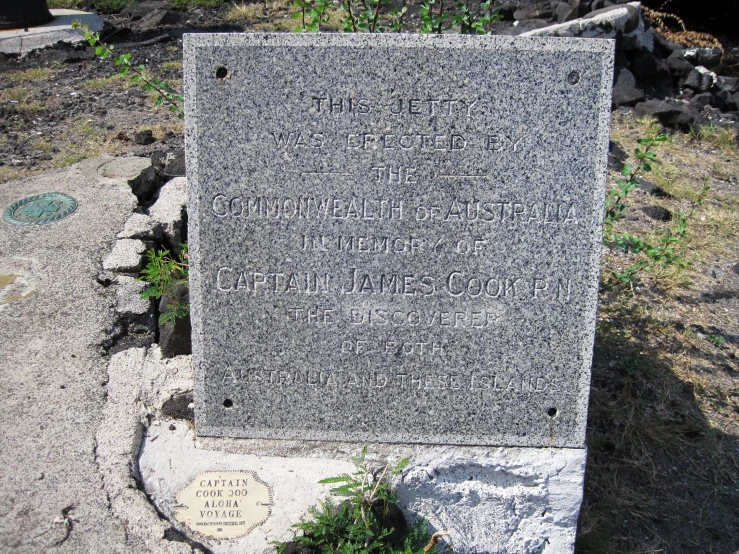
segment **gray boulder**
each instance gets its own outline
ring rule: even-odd
[[[687,131],[695,127],[702,125],[707,124],[708,120],[694,107],[686,104],[669,102],[658,100],[649,100],[636,104],[634,111],[634,116],[639,117],[650,115],[656,117],[661,124],[667,127],[675,128]]]
[[[614,87],[636,87],[636,79],[633,73],[624,67],[622,66],[616,66],[614,70]]]
[[[612,94],[612,104],[614,107],[625,106],[635,106],[636,104],[645,100],[645,96],[643,92],[634,87],[626,86],[614,87]]]
[[[548,0],[536,3],[525,7],[519,7],[513,14],[514,19],[518,20],[539,19],[548,19],[552,18],[552,3]]]

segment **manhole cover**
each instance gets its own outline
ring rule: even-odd
[[[77,207],[77,202],[73,197],[60,193],[45,193],[17,201],[5,210],[3,218],[6,222],[17,225],[40,225],[50,223],[64,218],[74,212]]]

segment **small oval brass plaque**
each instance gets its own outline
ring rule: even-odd
[[[271,488],[252,471],[229,471],[227,472],[206,472],[198,475],[191,484],[181,490],[177,496],[177,506],[174,517],[194,532],[210,537],[222,539],[238,538],[246,535],[255,528],[263,524],[271,516],[272,494]]]

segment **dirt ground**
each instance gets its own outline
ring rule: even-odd
[[[739,277],[739,159],[736,136],[712,127],[691,133],[670,132],[667,141],[656,150],[658,161],[643,180],[651,182],[628,195],[626,216],[615,228],[658,243],[672,229],[673,236],[681,214],[688,216],[685,233],[673,244],[674,263],[639,272],[631,282],[608,288],[609,276],[647,257],[604,247],[603,273],[592,380],[588,435],[589,454],[585,494],[578,534],[579,553],[739,553]],[[0,183],[67,165],[103,153],[144,156],[183,147],[183,123],[162,107],[154,107],[154,97],[118,74],[112,62],[97,60],[91,50],[59,49],[21,59],[0,61]],[[180,88],[182,75],[180,30],[173,31],[175,39],[138,48],[129,45],[157,36],[157,32],[120,31],[109,39],[119,51],[132,53],[134,64],[145,63],[153,74]],[[191,24],[202,29],[292,28],[285,17],[290,8],[277,6],[268,19],[253,8],[248,25],[202,9],[190,15]],[[630,110],[613,113],[611,138],[626,154],[633,154],[637,138],[664,131],[652,121],[635,121]],[[135,143],[136,132],[151,129],[156,142],[146,145]],[[618,176],[612,169],[609,179],[611,187]]]

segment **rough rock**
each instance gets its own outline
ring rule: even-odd
[[[655,42],[655,46],[659,48],[663,52],[665,56],[669,56],[674,52],[681,51],[686,48],[682,45],[671,41],[658,32],[652,33]]]
[[[583,18],[588,19],[600,19],[605,15],[611,13],[621,13],[625,9],[628,17],[620,30],[624,33],[629,33],[637,29],[638,27],[640,16],[640,5],[637,3],[631,3],[620,6],[617,5],[594,9]]]
[[[738,91],[739,91],[739,78],[735,77],[725,76],[717,76],[714,85],[716,89],[732,93]]]
[[[731,93],[725,90],[719,90],[715,93],[715,97],[720,108],[726,111],[732,111],[739,110],[739,92]]]
[[[108,399],[97,435],[97,462],[112,511],[125,526],[129,538],[147,546],[150,552],[191,553],[188,543],[160,540],[179,531],[187,541],[188,531],[174,517],[177,493],[202,472],[217,469],[253,471],[273,489],[272,513],[268,520],[245,537],[224,541],[213,540],[204,545],[215,554],[263,554],[275,552],[270,541],[289,541],[293,537],[291,526],[306,514],[308,507],[327,497],[330,485],[319,485],[318,480],[355,471],[348,459],[359,452],[363,445],[348,443],[196,437],[190,422],[165,417],[162,413],[173,399],[187,398],[194,388],[190,356],[165,359],[157,347],[130,349],[112,356],[108,369]],[[583,483],[586,449],[474,447],[374,444],[369,445],[369,464],[376,469],[407,457],[411,463],[396,481],[399,504],[408,519],[426,518],[432,530],[448,530],[456,552],[535,552],[568,553],[573,549]],[[136,485],[142,483],[156,510]]]
[[[538,19],[550,19],[552,16],[552,6],[549,0],[544,1],[524,7],[522,7],[514,11],[513,17],[517,20]]]
[[[149,159],[141,157],[115,158],[104,158],[97,168],[98,174],[104,177],[112,179],[118,179],[123,178],[127,179],[132,191],[137,198],[141,202],[148,198],[156,190],[158,183],[156,172]]]
[[[124,272],[138,272],[142,266],[142,260],[146,247],[143,241],[134,239],[118,239],[115,244],[111,253],[103,260],[103,269],[111,271]]]
[[[622,66],[616,66],[614,69],[614,87],[636,87],[636,79],[633,73],[626,68]]]
[[[74,45],[60,44],[50,48],[45,48],[38,53],[39,60],[48,64],[55,64],[76,63],[87,60],[95,60],[95,50],[90,48],[78,49]]]
[[[185,158],[185,153],[184,148],[177,148],[167,151],[156,151],[151,155],[152,162],[158,174],[163,177],[168,178],[177,177],[186,175]]]
[[[672,78],[669,67],[666,62],[653,54],[645,50],[639,50],[634,57],[631,64],[631,70],[639,81],[645,83],[658,87],[670,86],[672,83]]]
[[[159,343],[161,350],[163,356],[167,358],[183,355],[188,355],[192,353],[191,338],[191,326],[190,315],[175,320],[174,324],[170,323],[159,324]],[[167,294],[163,295],[160,301],[160,313],[164,313],[172,303],[176,303],[180,305],[189,305],[189,291],[187,285],[178,285],[174,290]]]
[[[282,554],[314,554],[314,550],[305,546],[301,543],[297,541],[291,541],[284,544],[284,549],[282,550]]]
[[[144,407],[140,401],[146,350],[142,348],[134,348],[115,354],[111,359],[108,368],[107,401],[103,414],[103,419],[96,436],[97,460],[104,488],[114,515],[124,524],[128,536],[146,545],[149,552],[165,552],[173,554],[191,554],[192,550],[188,544],[161,540],[167,530],[172,528],[171,524],[160,517],[143,492],[138,489],[135,479],[139,477],[137,460],[144,430],[143,421],[145,417]]]
[[[169,10],[166,3],[158,1],[146,1],[139,4],[126,7],[121,11],[121,15],[128,18],[133,28],[144,30],[149,30],[164,25],[178,24],[183,18],[176,12]]]
[[[117,302],[116,307],[116,311],[120,313],[127,314],[142,315],[148,313],[151,309],[151,300],[141,298],[141,294],[146,287],[146,283],[133,277],[121,275],[116,277],[116,296]]]
[[[510,36],[522,35],[533,30],[547,28],[550,24],[547,20],[533,19],[528,19],[530,20],[516,21],[513,26],[507,28],[501,31],[501,35],[512,35]]]
[[[182,18],[177,12],[167,9],[155,9],[143,17],[132,25],[134,27],[141,30],[149,30],[168,25],[174,25],[181,22]]]
[[[592,12],[583,18],[521,33],[521,36],[548,36],[594,38],[616,38],[617,35],[632,32],[645,34],[644,26],[640,27],[640,6],[637,2],[625,5],[612,7],[596,12]],[[649,39],[639,40],[635,39],[637,43],[642,42],[649,43]]]
[[[614,87],[612,91],[612,104],[614,107],[623,106],[633,106],[640,102],[644,101],[646,97],[642,91],[634,87],[625,86]]]
[[[161,224],[146,214],[133,213],[126,222],[123,230],[117,234],[117,238],[122,239],[136,239],[161,241]]]
[[[153,143],[157,140],[153,136],[152,130],[148,129],[147,130],[143,130],[136,133],[134,137],[134,142],[139,145],[148,145]]]
[[[152,345],[147,351],[145,360],[143,364],[141,377],[146,386],[142,387],[141,398],[146,410],[151,413],[157,413],[167,411],[170,404],[180,398],[188,398],[192,403],[193,389],[193,370],[190,356],[165,357],[158,345]],[[193,412],[191,407],[189,413],[190,418]]]
[[[552,12],[554,16],[559,23],[563,23],[577,19],[579,16],[579,3],[556,2],[552,2]]]
[[[682,77],[684,76],[693,70],[693,66],[683,55],[683,51],[676,51],[668,56],[666,62],[672,74],[676,77]]]
[[[149,209],[149,216],[161,226],[163,238],[171,250],[175,252],[179,252],[179,245],[184,242],[183,229],[183,217],[188,198],[187,193],[187,179],[183,177],[178,177],[165,184],[159,191],[158,199]]]
[[[700,65],[710,69],[717,67],[721,62],[722,54],[722,50],[717,48],[694,48],[690,49],[682,50],[682,56],[691,63],[696,66]]]
[[[646,115],[651,115],[657,118],[661,124],[669,127],[678,128],[682,130],[688,130],[699,125],[704,124],[708,121],[695,108],[684,104],[672,103],[658,100],[649,100],[636,104],[634,114],[637,118]]]
[[[714,105],[714,99],[712,94],[708,92],[706,92],[699,94],[695,95],[690,101],[690,105],[695,107],[696,109],[701,110],[705,107]]]
[[[711,89],[716,78],[716,74],[701,66],[697,66],[685,75],[680,81],[680,86],[690,88],[697,92],[705,92]]]
[[[664,222],[671,221],[673,216],[671,211],[661,206],[656,205],[652,206],[646,206],[639,209],[650,218],[655,220]]]
[[[135,4],[125,7],[121,10],[120,15],[127,18],[132,21],[138,21],[153,11],[159,9],[166,9],[166,3],[162,1],[144,1],[139,4]]]

